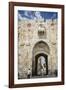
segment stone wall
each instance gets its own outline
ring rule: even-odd
[[[40,42],[38,41],[42,41],[46,43],[47,43],[47,44],[49,47],[49,53],[45,52],[48,54],[48,67],[50,72],[55,72],[53,71],[57,70],[57,22],[56,18],[55,20],[47,20],[45,21],[41,19],[42,20],[38,19],[40,20],[31,20],[25,19],[27,20],[18,21],[18,66],[19,78],[27,78],[27,72],[30,67],[31,71],[32,74],[32,67],[33,53],[33,49],[36,43]]]

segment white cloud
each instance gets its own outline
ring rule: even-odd
[[[42,17],[40,13],[41,12],[36,11],[35,13],[35,17],[38,19],[42,19]]]
[[[20,20],[25,20],[29,18],[23,17],[20,15],[22,14],[18,14],[19,21]]]
[[[25,16],[28,16],[28,12],[26,10],[24,13]]]
[[[40,13],[40,12],[37,11],[33,14],[35,14],[35,17],[32,13],[29,17],[28,11],[25,11],[24,13],[24,17],[21,16],[21,14],[17,14],[20,16],[18,16],[20,20],[25,19],[31,18],[32,19],[43,19]]]
[[[18,14],[18,17],[21,21],[22,19],[22,18],[21,14]]]

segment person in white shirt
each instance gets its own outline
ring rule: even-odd
[[[31,70],[29,69],[28,68],[27,77],[28,78],[30,78],[31,74]]]

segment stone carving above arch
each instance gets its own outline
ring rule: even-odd
[[[38,34],[39,38],[46,38],[46,27],[41,24],[38,26],[40,26],[38,30]]]

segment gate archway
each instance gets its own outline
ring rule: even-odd
[[[43,41],[40,41],[36,43],[33,49],[32,56],[32,76],[36,76],[40,75],[41,77],[42,69],[44,70],[44,74],[46,74],[47,76],[48,72],[48,56],[50,51],[49,47],[47,43]]]

